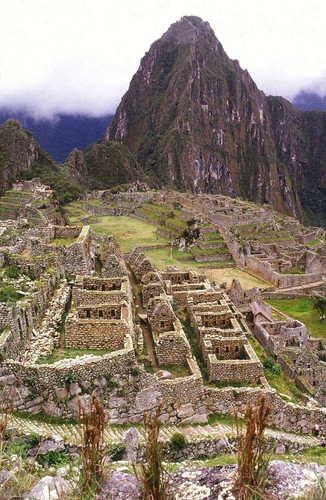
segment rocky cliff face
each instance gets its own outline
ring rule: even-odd
[[[39,177],[44,184],[49,185],[54,189],[61,203],[67,203],[80,196],[81,192],[80,183],[74,180],[80,173],[74,171],[72,176],[72,169],[69,170],[56,164],[49,154],[45,152],[33,138],[33,133],[27,130],[23,130],[22,126],[16,119],[11,119],[0,125],[0,194],[3,194],[5,190],[10,189],[13,183],[17,179],[30,179],[34,177]]]
[[[40,163],[44,164],[44,168],[51,168],[54,164],[53,160],[43,151],[33,139],[32,133],[23,130],[22,126],[17,120],[11,119],[0,126],[0,191],[1,193],[10,188],[12,184],[20,175],[22,171],[31,169]]]
[[[135,181],[140,178],[146,178],[146,176],[139,167],[135,156],[130,149],[120,142],[107,142],[99,141],[82,151],[75,149],[71,152],[66,161],[66,164],[73,178],[77,179],[81,183],[92,189],[106,189],[121,184],[130,183]]]
[[[144,56],[127,92],[123,98],[107,131],[103,142],[120,141],[134,153],[141,168],[156,187],[167,186],[175,189],[240,196],[261,203],[270,203],[277,209],[311,223],[326,225],[325,187],[326,177],[326,112],[302,112],[296,109],[286,100],[278,97],[267,97],[257,87],[247,71],[241,69],[238,62],[230,60],[209,25],[197,17],[187,16],[171,26],[161,39],[153,43],[148,53]]]

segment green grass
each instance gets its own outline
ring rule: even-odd
[[[26,411],[18,411],[14,410],[12,413],[14,417],[17,417],[21,419],[25,419],[32,422],[46,423],[56,425],[54,424],[60,425],[73,424],[73,425],[77,424],[77,419],[69,419],[62,417],[50,416],[42,412],[36,414],[32,414]]]
[[[114,236],[123,252],[131,251],[134,245],[145,246],[165,243],[169,243],[170,239],[156,235],[154,226],[150,224],[131,217],[123,216],[105,216],[97,218],[99,222],[92,224],[92,229],[100,235],[108,235],[112,234]]]
[[[186,270],[190,267],[191,268],[199,267],[195,260],[184,261],[182,262],[175,259],[179,258],[192,257],[191,254],[184,252],[180,252],[176,246],[173,246],[172,257],[171,259],[171,248],[163,248],[151,250],[146,250],[144,253],[155,267],[159,270],[166,270],[166,265],[176,265],[181,271]]]
[[[229,251],[227,247],[223,248],[211,249],[203,250],[199,248],[195,247],[192,248],[192,253],[197,254],[205,254],[224,253],[229,253]]]
[[[313,310],[313,306],[314,302],[312,298],[301,298],[297,299],[281,299],[275,300],[269,299],[265,301],[280,311],[295,319],[297,319],[305,324],[308,332],[311,332],[312,336],[316,338],[322,338],[325,343],[326,341],[326,322],[320,322],[318,311]]]
[[[221,233],[216,232],[214,233],[205,233],[201,235],[201,239],[206,240],[216,239],[219,240],[224,241],[220,234]]]
[[[275,374],[270,370],[264,369],[264,373],[266,378],[268,382],[272,388],[276,389],[277,393],[287,395],[292,399],[284,398],[287,402],[291,400],[294,403],[299,403],[301,398],[301,392],[297,388],[294,382],[289,379],[283,371],[280,375]],[[267,354],[263,348],[256,339],[252,337],[248,337],[248,340],[262,363],[267,359],[273,357]]]
[[[322,243],[324,242],[320,239],[316,239],[308,243],[307,244],[307,245],[312,246],[314,246]]]
[[[77,240],[77,238],[56,238],[52,240],[51,240],[49,244],[50,246],[54,246],[61,245],[68,246],[76,242]]]
[[[50,356],[46,358],[41,358],[36,362],[39,364],[52,364],[63,359],[73,359],[79,356],[87,355],[92,354],[97,356],[101,356],[109,353],[113,351],[108,350],[104,350],[70,349],[56,348]]]
[[[284,272],[278,272],[281,274],[295,274],[293,275],[301,274],[305,274],[305,271],[303,271],[296,267],[291,267],[288,271]]]
[[[170,372],[172,376],[172,379],[180,378],[190,376],[191,374],[188,367],[183,365],[163,365],[159,366],[160,370],[165,370]]]

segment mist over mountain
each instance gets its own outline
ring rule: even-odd
[[[298,93],[292,101],[292,104],[297,108],[303,111],[315,110],[326,111],[326,94],[322,97],[316,93],[310,91],[302,90],[299,94]]]
[[[59,114],[53,119],[47,119],[37,120],[29,116],[23,111],[16,111],[5,108],[0,108],[0,124],[11,118],[15,118],[22,124],[24,128],[32,131],[35,139],[45,151],[46,150],[57,163],[64,163],[69,154],[74,148],[83,149],[100,138],[104,133],[113,116],[109,114],[101,117],[91,117],[83,115],[69,115]]]

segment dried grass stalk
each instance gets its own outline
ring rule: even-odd
[[[238,478],[237,482],[238,490],[238,498],[242,500],[248,500],[254,498],[263,498],[264,487],[267,475],[267,470],[271,457],[271,453],[265,455],[266,449],[264,438],[264,431],[266,427],[271,410],[270,406],[266,406],[266,397],[262,393],[259,398],[258,405],[253,407],[251,403],[247,404],[245,415],[246,423],[245,427],[240,423],[237,411],[234,412],[236,425],[238,448]]]
[[[79,430],[82,440],[81,454],[82,460],[82,469],[81,473],[82,483],[81,485],[82,491],[85,495],[94,495],[97,491],[103,478],[104,472],[104,435],[105,415],[103,407],[100,401],[94,392],[90,403],[90,412],[86,411],[81,402],[80,398],[78,398],[79,406]]]

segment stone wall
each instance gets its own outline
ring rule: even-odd
[[[216,355],[212,354],[208,354],[207,367],[209,380],[220,380],[227,379],[231,381],[253,383],[257,383],[264,374],[261,363],[252,349],[248,344],[244,344],[243,349],[245,353],[246,360],[223,360],[217,359]]]
[[[247,265],[250,270],[275,286],[279,288],[284,288],[293,287],[310,283],[317,282],[322,280],[322,273],[296,274],[286,274],[282,275],[273,270],[272,266],[268,261],[260,259],[252,255],[246,260]]]
[[[30,334],[32,330],[38,328],[47,307],[48,302],[52,295],[56,282],[59,280],[62,269],[58,268],[55,272],[45,274],[39,284],[37,291],[33,293],[27,298],[18,302],[14,307],[0,302],[0,316],[1,324],[6,328],[0,337],[0,357],[7,358],[20,359],[24,353],[28,343]]]
[[[97,278],[99,277],[94,278],[86,276],[83,276],[80,285],[84,290],[110,291],[117,290],[121,291],[122,286],[126,279],[122,277],[102,278]]]
[[[76,318],[73,314],[69,314],[66,319],[65,326],[65,336],[66,348],[71,349],[86,349],[109,350],[116,350],[123,349],[124,345],[124,337],[131,333],[128,323],[124,320],[87,319],[85,320]]]
[[[38,257],[27,257],[18,255],[14,255],[8,254],[5,259],[8,266],[15,266],[19,268],[28,274],[32,273],[33,271],[36,278],[40,278],[45,271],[50,268],[57,268],[57,258],[55,254],[51,253],[52,254],[42,255]]]
[[[249,401],[252,404],[257,404],[260,393],[266,395],[266,403],[273,409],[269,420],[272,425],[273,424],[289,432],[311,433],[316,422],[319,423],[322,434],[326,432],[326,408],[308,407],[285,402],[281,397],[277,395],[275,390],[256,388],[232,388],[218,389],[205,387],[206,406],[208,414],[217,413],[222,413],[227,414],[237,408],[240,415],[244,416],[246,406]]]
[[[77,289],[73,288],[73,298],[77,306],[86,305],[91,305],[95,306],[98,305],[111,304],[115,304],[129,299],[129,293],[128,286],[127,282],[124,282],[121,291],[117,290],[109,292],[93,291],[89,290]]]

